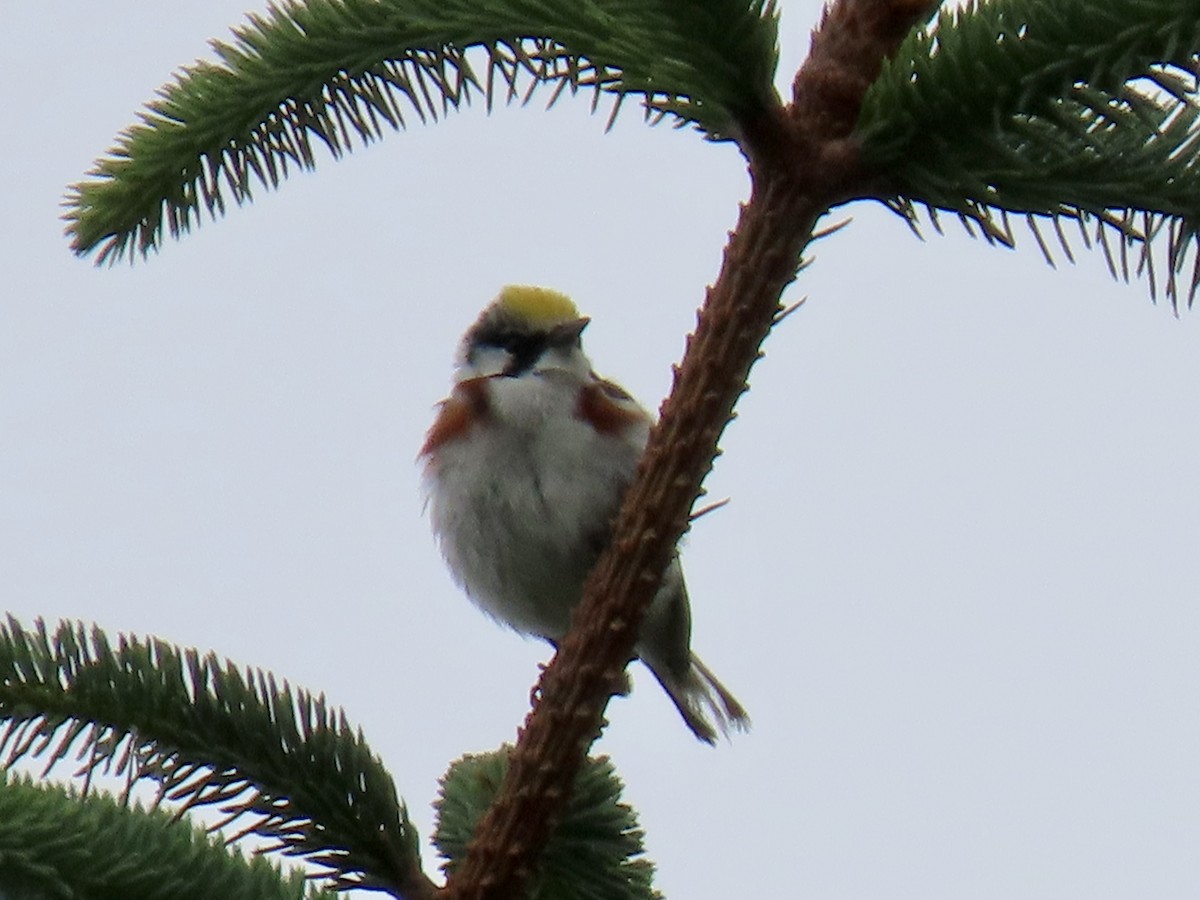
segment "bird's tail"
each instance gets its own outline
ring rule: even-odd
[[[693,653],[690,658],[690,666],[682,677],[668,671],[661,672],[651,666],[653,673],[672,700],[686,723],[698,739],[711,745],[715,743],[718,734],[728,737],[731,730],[746,731],[751,723],[747,712],[706,665]]]

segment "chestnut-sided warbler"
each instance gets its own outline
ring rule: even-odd
[[[567,296],[545,288],[508,285],[465,333],[457,353],[453,392],[445,399],[421,449],[432,525],[453,576],[484,611],[517,630],[557,642],[565,635],[588,573],[608,540],[613,519],[647,442],[652,417],[622,389],[596,375],[580,344],[587,321]],[[746,711],[690,649],[690,608],[678,556],[672,559],[643,622],[635,652],[658,679],[697,738],[712,744],[717,733],[748,726]]]

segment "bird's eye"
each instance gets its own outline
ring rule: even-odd
[[[539,341],[537,336],[526,333],[505,331],[489,335],[485,343],[502,351],[509,357],[503,374],[512,376],[522,374],[531,368],[544,348],[544,341]]]
[[[494,347],[511,353],[517,351],[523,343],[524,339],[520,334],[505,331],[487,335],[480,343]]]

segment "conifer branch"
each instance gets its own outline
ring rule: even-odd
[[[922,208],[937,228],[936,211],[949,211],[991,243],[1014,244],[1013,220],[1026,222],[1038,246],[1051,263],[1055,246],[1072,260],[1071,239],[1101,250],[1115,277],[1146,276],[1153,297],[1163,289],[1173,304],[1194,299],[1200,274],[1197,238],[1200,212],[1200,0],[996,0],[942,13],[935,27],[912,34],[868,93],[857,129],[866,160],[883,179],[879,196],[914,225]]]
[[[94,792],[84,796],[66,788],[9,776],[0,768],[0,896],[15,898],[50,897],[131,897],[142,900],[334,900],[335,893],[312,886],[302,871],[285,872],[262,856],[247,859],[204,831],[177,821],[167,811],[143,809]]]
[[[181,810],[212,804],[226,815],[225,825],[239,822],[241,836],[253,834],[273,842],[267,849],[305,858],[326,870],[335,888],[360,887],[386,889],[407,897],[427,896],[432,888],[420,873],[417,838],[388,774],[341,712],[329,709],[323,700],[253,669],[242,673],[231,664],[190,650],[183,653],[163,641],[122,637],[115,648],[99,630],[63,623],[51,634],[40,621],[31,633],[10,616],[0,631],[0,745],[6,767],[27,756],[46,759],[46,771],[72,754],[81,763],[77,774],[87,778],[97,770],[157,782],[160,798],[181,804]]]
[[[73,249],[81,255],[99,248],[98,261],[109,262],[158,249],[165,232],[175,237],[233,204],[248,202],[257,188],[274,188],[294,170],[313,168],[321,145],[334,157],[415,120],[432,121],[481,95],[488,109],[496,102],[528,101],[538,86],[551,87],[550,102],[582,89],[593,91],[593,110],[603,94],[614,98],[613,116],[626,97],[637,97],[652,123],[668,118],[695,126],[715,140],[737,135],[739,121],[757,114],[772,98],[771,78],[776,62],[776,14],[772,0],[618,0],[602,4],[562,0],[511,0],[501,4],[472,0],[287,0],[235,30],[232,42],[213,42],[218,62],[199,62],[181,72],[96,166],[89,179],[70,188],[66,216]],[[473,67],[481,62],[486,72],[481,82]]]
[[[619,800],[623,786],[608,757],[586,759],[572,787],[570,798],[548,841],[522,896],[531,900],[559,900],[568,896],[580,900],[654,900],[661,897],[652,887],[654,864],[644,857],[643,836],[633,809]],[[504,780],[512,748],[508,745],[493,753],[466,756],[455,762],[442,780],[442,789],[437,803],[438,822],[433,841],[446,860],[445,871],[452,876],[465,857],[470,840]]]

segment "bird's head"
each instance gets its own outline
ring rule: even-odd
[[[551,369],[564,369],[585,374],[591,370],[581,347],[581,333],[590,320],[580,314],[574,303],[567,295],[544,287],[520,285],[505,286],[464,335],[458,358],[459,379],[497,375],[515,377]]]

